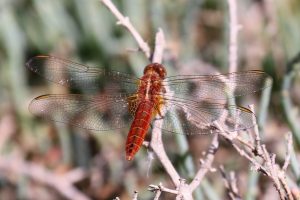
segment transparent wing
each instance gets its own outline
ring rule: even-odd
[[[166,111],[167,111],[163,117],[163,130],[169,132],[189,135],[194,134],[204,134],[220,132],[213,124],[215,121],[219,123],[225,131],[229,131],[229,132],[248,129],[248,128],[252,128],[255,124],[253,121],[254,113],[248,109],[243,107],[235,106],[231,106],[224,104],[215,103],[206,101],[204,102],[198,102],[180,98],[175,98],[169,99],[165,96],[165,107]]]
[[[119,92],[123,89],[130,93],[136,91],[139,80],[138,78],[131,76],[127,74],[115,71],[108,71],[104,69],[90,67],[77,63],[63,59],[52,56],[46,55],[41,55],[32,58],[26,63],[26,67],[30,70],[48,80],[64,86],[79,88],[87,90],[98,90],[101,85],[108,84],[104,86],[107,89],[111,89],[110,94],[115,91],[115,92]],[[117,87],[121,90],[116,90]]]
[[[132,113],[135,113],[136,106],[130,105],[131,111],[128,110],[128,106],[127,95],[109,96],[94,96],[70,94],[66,95],[44,95],[37,97],[33,99],[29,106],[29,110],[35,115],[58,122],[60,122],[87,129],[103,131],[122,128],[127,127],[131,124],[133,117]],[[132,105],[134,102],[131,102]]]
[[[263,89],[267,86],[263,83],[268,76],[265,72],[257,70],[251,70],[253,71],[237,72],[225,74],[211,75],[188,75],[172,76],[167,78],[163,81],[163,85],[168,85],[176,97],[184,97],[182,98],[191,97],[192,99],[196,98],[199,100],[207,99],[218,100],[230,98],[236,96],[240,96],[256,92]]]

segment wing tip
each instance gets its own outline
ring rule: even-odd
[[[32,65],[36,60],[41,59],[49,58],[52,56],[46,55],[36,55],[38,56],[31,57],[25,64],[25,65],[28,69],[33,70],[35,67]]]
[[[45,95],[41,95],[34,98],[33,101],[35,100],[39,100],[44,99],[50,96],[49,94],[43,94]]]

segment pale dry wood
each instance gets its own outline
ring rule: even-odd
[[[164,50],[165,48],[166,43],[163,31],[160,27],[157,33],[156,32],[155,44],[155,48],[153,54],[152,62],[155,63],[162,63]]]
[[[90,198],[76,188],[73,184],[85,178],[86,174],[84,170],[79,168],[74,169],[64,174],[56,174],[49,170],[48,170],[41,165],[23,160],[24,155],[17,153],[12,152],[8,155],[2,155],[0,158],[0,170],[3,176],[7,177],[9,180],[11,174],[17,175],[19,177],[26,176],[34,180],[51,187],[55,189],[65,197],[65,198],[75,200],[89,200]],[[15,123],[12,115],[9,115],[1,119],[0,124],[0,132],[6,136],[1,138],[0,147],[0,151],[2,151],[5,143],[9,140],[10,136],[14,133],[15,129],[14,127]]]
[[[232,200],[240,200],[242,199],[239,193],[237,185],[237,181],[235,173],[232,170],[229,174],[229,177],[226,173],[223,166],[221,166],[219,167],[223,180],[224,184],[226,188],[228,197]]]
[[[163,124],[163,119],[158,119],[160,120],[155,120],[154,123],[152,131],[152,135],[150,143],[150,146],[163,166],[166,171],[171,178],[176,188],[179,184],[180,177],[178,173],[169,159],[164,148],[163,142],[162,139],[162,130],[161,128]],[[163,58],[163,53],[165,46],[165,41],[163,31],[160,29],[156,35],[155,48],[153,55],[153,61],[157,63],[161,63]],[[164,109],[163,113],[163,115],[165,111]]]
[[[163,186],[161,182],[158,186],[156,185],[149,185],[148,190],[156,193],[159,191],[161,195],[161,192],[165,192],[173,194],[178,194],[178,190],[170,189]]]
[[[276,162],[276,155],[269,153],[266,147],[261,141],[258,129],[256,125],[253,132],[255,140],[249,138],[248,145],[244,145],[245,140],[242,142],[236,138],[241,137],[239,134],[232,134],[226,131],[215,121],[215,126],[221,131],[220,135],[224,136],[232,145],[239,154],[250,162],[255,170],[262,173],[267,176],[272,180],[273,184],[277,191],[281,200],[285,200],[286,199],[290,200],[294,200],[294,197],[288,184],[287,181],[285,172],[289,162],[292,148],[292,138],[288,135],[286,140],[287,146],[287,155],[283,166],[281,169]],[[254,112],[254,107],[252,104],[249,109]],[[253,117],[253,124],[255,124],[255,117]]]
[[[86,177],[86,173],[82,169],[78,168],[64,174],[56,174],[46,169],[42,166],[34,163],[27,162],[21,159],[12,156],[6,158],[1,156],[0,161],[0,169],[5,175],[9,176],[9,172],[15,174],[19,176],[26,176],[34,180],[51,187],[56,189],[59,192],[66,198],[72,200],[90,200],[90,198],[80,191],[74,186],[74,183]]]
[[[154,121],[155,124],[152,133],[152,139],[146,146],[150,147],[154,152],[171,178],[176,188],[176,190],[167,189],[161,186],[156,186],[150,185],[151,190],[156,192],[154,199],[158,199],[162,192],[169,192],[177,195],[176,199],[193,199],[192,195],[192,191],[200,184],[203,177],[209,170],[214,157],[214,153],[208,153],[206,158],[190,185],[186,184],[184,180],[181,178],[169,159],[166,153],[163,145],[161,131],[160,127],[162,127],[163,119]],[[255,141],[255,144],[251,143],[250,144],[244,139],[237,134],[222,132],[222,127],[215,126],[221,130],[221,135],[230,141],[239,154],[249,160],[254,166],[256,170],[260,171],[266,175],[269,176],[275,175],[276,168],[274,167],[275,163],[275,157],[270,156],[265,147],[261,143],[257,127],[255,127],[254,136],[256,136],[249,141]],[[237,53],[238,49],[237,44],[237,40],[238,32],[241,27],[237,21],[237,9],[235,0],[228,0],[230,17],[230,35],[229,58],[229,71],[231,72],[236,71],[237,65]],[[144,41],[130,22],[129,18],[122,15],[113,4],[110,0],[102,0],[101,2],[115,15],[118,20],[118,24],[122,25],[128,29],[135,39],[148,59],[151,55],[149,46]],[[156,36],[156,40],[155,49],[153,53],[153,62],[161,63],[165,44],[164,35],[162,30],[159,30]],[[275,177],[271,178],[274,182],[280,194],[281,198],[283,198],[282,187],[278,187],[283,185],[285,192],[290,193],[288,187],[285,187],[286,183],[283,178]],[[266,163],[261,163],[255,159],[257,155],[265,159]],[[217,149],[216,140],[217,136],[215,136],[211,145]],[[236,141],[243,145],[242,146],[236,145]],[[288,164],[284,164],[284,169],[285,169]],[[285,161],[288,163],[289,159]]]
[[[292,133],[290,131],[286,136],[286,148],[287,148],[285,160],[284,164],[282,168],[283,171],[286,171],[290,163],[291,156],[293,147]]]
[[[159,160],[171,178],[173,182],[176,187],[180,184],[180,177],[176,170],[169,159],[166,153],[163,145],[161,131],[160,127],[162,127],[163,119],[159,120],[156,120],[152,132],[152,138],[150,143],[144,143],[153,150]],[[149,59],[151,54],[149,46],[142,38],[138,32],[130,22],[129,17],[124,17],[121,13],[110,0],[100,0],[112,13],[118,20],[118,24],[122,25],[127,28],[134,38],[138,44],[140,48],[145,54],[145,55]],[[156,35],[155,48],[153,54],[153,58],[152,62],[162,63],[164,49],[165,47],[165,43],[164,34],[160,28]]]
[[[238,33],[242,26],[238,23],[237,10],[237,4],[236,0],[227,0],[229,8],[229,35],[229,71],[230,73],[233,72],[237,71],[238,57]]]
[[[134,191],[134,194],[132,200],[138,200],[138,192],[136,191]]]
[[[218,134],[215,134],[213,138],[210,146],[205,156],[205,158],[202,162],[200,167],[191,183],[189,185],[190,190],[193,191],[198,187],[203,179],[207,172],[211,170],[214,157],[218,149],[219,145],[219,141]]]
[[[151,55],[150,52],[150,48],[149,46],[143,39],[136,29],[132,24],[130,21],[129,17],[126,17],[123,15],[121,13],[116,7],[110,0],[100,0],[100,2],[104,4],[118,20],[117,24],[120,25],[124,26],[129,31],[136,41],[138,43],[139,47],[144,53],[149,60]]]

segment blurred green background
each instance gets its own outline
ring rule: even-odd
[[[25,62],[31,57],[41,54],[49,54],[76,61],[85,64],[104,67],[136,75],[141,76],[145,65],[149,62],[141,52],[134,51],[138,46],[129,33],[122,26],[117,26],[115,17],[97,0],[0,0],[0,186],[0,199],[70,199],[44,179],[38,180],[33,174],[38,173],[30,165],[36,165],[52,174],[66,174],[72,170],[79,169],[84,171],[84,176],[73,182],[74,188],[90,199],[112,199],[118,196],[122,199],[130,199],[134,190],[138,191],[141,199],[153,199],[153,194],[147,190],[147,185],[162,182],[165,186],[174,187],[159,163],[154,161],[147,176],[149,166],[147,153],[145,149],[139,152],[136,159],[131,162],[125,161],[124,145],[126,134],[86,134],[85,130],[75,129],[38,119],[30,114],[27,107],[32,98],[42,94],[69,92],[65,89],[42,80],[25,68]],[[245,97],[241,103],[246,106],[251,103],[255,103],[259,127],[264,140],[272,151],[278,154],[278,161],[283,162],[285,154],[284,144],[280,143],[285,133],[292,130],[296,150],[290,175],[299,184],[300,173],[297,164],[298,153],[297,148],[300,144],[300,121],[298,112],[300,101],[299,79],[300,41],[300,0],[244,0],[238,1],[238,19],[242,27],[239,36],[239,58],[238,71],[253,69],[261,69],[273,76],[273,88],[265,90],[262,94],[257,94]],[[120,0],[114,2],[123,14],[130,17],[131,21],[147,42],[153,48],[155,35],[159,27],[164,31],[167,44],[163,61],[170,75],[183,74],[208,74],[228,71],[228,40],[229,36],[228,6],[226,1],[208,0]],[[189,137],[164,135],[164,140],[168,154],[181,175],[189,180],[198,166],[198,159],[209,144],[210,136]],[[224,164],[227,169],[238,171],[242,195],[247,199],[269,199],[267,191],[271,184],[251,171],[248,163],[237,155],[224,140],[216,157],[215,165]],[[220,175],[217,171],[209,174],[195,195],[195,199],[226,199]],[[171,199],[175,197],[165,195],[162,199]]]

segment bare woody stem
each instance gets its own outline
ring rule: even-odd
[[[229,9],[229,19],[230,23],[229,25],[230,29],[229,44],[229,73],[237,71],[238,53],[238,33],[241,28],[241,25],[238,24],[237,11],[237,5],[236,0],[226,0],[228,1]]]
[[[154,125],[153,123],[152,138],[150,144],[150,146],[153,150],[156,155],[171,178],[176,187],[180,184],[180,177],[176,170],[169,159],[165,151],[162,140],[162,130],[161,130],[163,123],[163,119],[159,119],[161,120],[155,120]],[[155,49],[153,55],[153,62],[161,63],[162,61],[164,48],[165,46],[165,41],[163,32],[160,28],[157,34],[156,33]]]
[[[292,194],[292,192],[288,185],[285,172],[288,165],[290,161],[290,156],[292,149],[292,139],[290,133],[287,137],[287,154],[286,159],[282,168],[275,162],[276,155],[268,152],[265,145],[261,141],[257,127],[254,128],[253,136],[251,134],[248,136],[256,138],[249,139],[249,145],[245,145],[237,138],[240,136],[236,135],[230,138],[230,133],[222,129],[222,127],[217,123],[214,125],[221,131],[220,135],[224,136],[232,145],[240,155],[248,160],[253,165],[255,170],[260,172],[269,177],[272,181],[278,193],[281,200],[287,199],[291,200],[295,199]],[[254,113],[254,107],[253,105],[249,107]],[[253,124],[255,124],[255,117],[253,117]]]
[[[141,36],[135,28],[131,23],[129,18],[122,15],[120,12],[110,0],[100,0],[111,12],[117,19],[118,20],[117,24],[120,25],[124,26],[129,31],[136,41],[138,43],[139,47],[144,53],[149,60],[151,55],[149,45],[145,42]]]
[[[232,171],[227,175],[224,169],[224,166],[220,166],[219,169],[223,178],[223,181],[226,188],[228,197],[232,200],[240,200],[242,199],[239,193],[238,188],[237,180],[234,172]]]
[[[155,48],[153,54],[152,62],[155,63],[162,63],[163,58],[163,54],[165,46],[165,41],[164,34],[162,30],[162,29],[159,28],[159,29],[156,35],[155,44]]]
[[[165,150],[163,146],[161,129],[163,121],[161,120],[156,120],[154,123],[154,127],[152,133],[152,139],[149,146],[151,147],[158,158],[176,186],[180,185],[179,184],[180,177],[166,154]],[[142,38],[138,32],[130,22],[129,18],[122,15],[120,12],[110,0],[100,0],[111,12],[118,20],[118,24],[123,26],[128,29],[128,30],[132,35],[138,44],[140,48],[144,53],[146,57],[150,59],[151,54],[149,46]],[[153,53],[153,57],[152,62],[160,63],[162,62],[164,47],[165,49],[165,41],[163,32],[160,28],[156,36],[155,49]]]
[[[86,173],[81,169],[75,169],[65,174],[59,175],[61,174],[56,174],[46,169],[42,166],[34,163],[31,163],[15,157],[16,156],[11,156],[8,158],[0,158],[0,170],[3,172],[11,172],[15,175],[20,176],[24,175],[29,177],[34,180],[56,189],[62,195],[67,199],[78,200],[90,200],[90,198],[83,193],[74,186],[74,183],[86,177]]]
[[[198,171],[196,175],[192,181],[189,186],[191,191],[193,191],[199,186],[205,175],[211,168],[211,166],[213,162],[216,151],[217,152],[219,145],[219,141],[218,134],[215,134],[215,135],[212,140],[211,144],[205,157],[206,157],[204,161],[201,164],[201,166]]]

